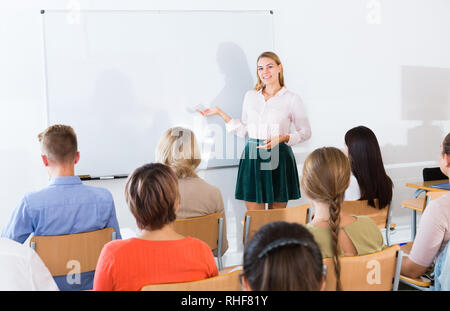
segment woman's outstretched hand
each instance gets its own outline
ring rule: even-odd
[[[218,107],[216,106],[217,107],[207,108],[203,110],[197,109],[195,110],[199,112],[199,113],[206,117],[215,115],[219,115],[227,124],[231,119],[231,117],[230,117]]]
[[[203,110],[196,109],[198,110],[195,111],[197,111],[201,114],[206,117],[206,116],[210,116],[220,114],[220,109],[217,107],[213,107],[211,108],[207,108]]]

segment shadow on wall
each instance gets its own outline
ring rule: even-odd
[[[432,124],[433,121],[446,121],[450,120],[450,69],[446,68],[403,66],[401,70],[402,80],[401,88],[402,102],[402,119],[422,121],[422,124],[408,131],[407,142],[405,146],[395,146],[388,144],[383,146],[383,154],[391,163],[406,162],[420,162],[424,161],[437,160],[442,140],[447,133],[444,133],[441,127]]]
[[[247,91],[253,88],[254,81],[250,72],[246,54],[240,46],[232,42],[224,42],[219,45],[217,52],[217,61],[219,69],[224,76],[224,80],[225,84],[223,88],[211,102],[211,107],[218,106],[233,118],[241,118],[242,107],[244,96]],[[229,160],[231,154],[234,160],[240,159],[240,150],[242,150],[243,138],[232,135],[226,132],[224,122],[220,117],[216,116],[207,119],[207,124],[217,126],[223,129],[221,134],[224,147],[222,151],[222,158]],[[217,159],[212,159],[208,161],[208,168],[211,161],[216,163]],[[200,148],[209,150],[210,146],[204,146]],[[218,156],[217,150],[210,150]],[[227,151],[227,147],[233,149]]]

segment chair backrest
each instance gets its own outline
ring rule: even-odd
[[[203,241],[210,246],[212,250],[218,249],[219,229],[219,219],[224,219],[222,213],[218,212],[219,213],[215,213],[203,216],[181,219],[177,219],[174,223],[173,227],[176,232],[180,234],[185,236],[189,236],[197,238]],[[224,237],[222,232],[222,242]]]
[[[426,195],[427,196],[429,200],[434,200],[440,198],[442,196],[450,193],[449,191],[428,191]]]
[[[449,178],[445,175],[444,175],[440,169],[440,167],[433,167],[431,168],[424,168],[422,172],[423,174],[423,181],[443,180]]]
[[[368,200],[357,200],[355,201],[344,201],[342,205],[341,210],[348,214],[352,215],[363,216],[367,216],[371,218],[375,222],[379,228],[386,228],[387,221],[389,210],[389,205],[381,209],[373,207],[368,204]],[[374,200],[376,206],[378,206],[378,199]]]
[[[196,281],[175,283],[159,284],[145,285],[147,286],[142,287],[141,291],[240,291],[241,287],[239,277],[243,270],[236,270],[231,272],[222,274],[211,278]]]
[[[348,291],[383,291],[397,289],[398,285],[402,258],[399,245],[395,245],[376,253],[360,256],[340,257],[340,263],[341,269],[340,278],[343,290]],[[336,276],[334,270],[334,266],[332,258],[324,258],[323,262],[327,266],[326,285],[326,290],[331,291],[336,290]]]
[[[247,242],[250,241],[254,234],[265,224],[277,221],[282,221],[298,223],[303,224],[307,224],[307,211],[310,205],[304,204],[299,206],[276,209],[260,210],[251,210],[246,212],[244,220],[243,241],[245,245],[246,241],[246,235],[247,237]]]
[[[73,269],[73,265],[77,265],[80,269],[79,273],[82,273],[95,270],[99,256],[104,245],[115,238],[115,233],[114,228],[107,227],[103,229],[94,231],[74,234],[50,236],[33,236],[30,241],[30,245],[37,253],[43,261],[53,276],[58,276],[67,275],[68,272]]]

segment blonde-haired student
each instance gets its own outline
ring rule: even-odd
[[[197,175],[196,170],[201,161],[201,155],[198,143],[194,132],[189,129],[181,127],[174,127],[165,131],[160,140],[156,149],[156,161],[167,165],[173,169],[178,179],[180,198],[180,206],[176,214],[178,219],[189,218],[203,216],[219,212],[223,214],[224,218],[224,234],[222,253],[228,249],[228,241],[226,238],[226,226],[224,205],[220,189],[208,183]]]
[[[341,207],[345,192],[348,187],[350,179],[350,162],[344,153],[335,147],[324,147],[315,150],[306,158],[303,168],[301,184],[302,190],[314,209],[315,213],[314,217],[307,227],[320,247],[324,258],[333,258],[337,282],[336,286],[337,290],[341,290],[339,256],[350,256],[363,255],[379,251],[385,248],[384,241],[379,228],[369,217],[348,215],[341,211]]]

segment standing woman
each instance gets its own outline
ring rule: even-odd
[[[269,208],[285,208],[288,201],[300,198],[300,191],[298,174],[296,162],[291,147],[310,138],[311,130],[300,96],[287,90],[285,86],[283,74],[283,67],[278,56],[272,52],[264,52],[257,58],[257,83],[254,89],[247,92],[244,98],[241,119],[233,119],[218,107],[209,108],[199,112],[204,116],[219,115],[226,123],[226,130],[242,137],[248,136],[249,138],[240,160],[235,195],[236,199],[243,200],[248,210],[265,209],[265,203],[269,203]],[[291,125],[296,129],[291,133]]]

